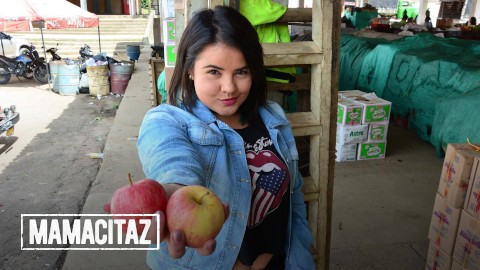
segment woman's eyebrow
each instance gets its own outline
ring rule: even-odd
[[[224,70],[224,69],[215,65],[207,65],[203,67],[204,69],[211,68],[222,70]]]
[[[204,69],[211,68],[217,69],[219,70],[223,70],[225,69],[215,65],[207,65],[203,67]],[[234,70],[238,71],[239,70],[248,69],[248,66],[246,66],[242,67]]]

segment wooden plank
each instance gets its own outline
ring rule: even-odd
[[[311,112],[296,112],[292,113],[288,113],[286,114],[288,119],[292,124],[295,128],[304,127],[318,127],[322,124],[321,123],[318,117],[317,117]]]
[[[303,177],[304,184],[302,188],[302,190],[304,194],[304,199],[305,201],[309,201],[318,200],[319,198],[319,192],[316,186],[313,182],[313,179],[310,177]]]
[[[311,41],[304,41],[300,42],[280,43],[261,43],[264,51],[264,62],[266,66],[290,66],[306,64],[318,64],[322,63],[323,55],[322,57],[322,52],[315,42]]]
[[[312,9],[310,8],[288,8],[286,12],[275,22],[278,23],[299,22],[311,22],[312,20]]]
[[[329,269],[329,264],[331,233],[331,223],[333,196],[333,192],[335,157],[335,130],[336,106],[331,105],[336,103],[338,83],[339,51],[336,44],[339,44],[339,36],[340,30],[337,21],[340,20],[340,5],[339,1],[323,0],[313,1],[313,14],[317,14],[316,11],[321,12],[321,16],[312,16],[312,40],[322,49],[324,60],[321,64],[312,66],[312,88],[319,89],[319,91],[312,90],[312,98],[315,96],[318,108],[314,110],[314,104],[312,99],[312,112],[318,113],[321,121],[325,128],[322,131],[321,138],[315,143],[318,148],[318,173],[319,177],[318,188],[320,192],[320,197],[318,201],[318,217],[317,230],[318,234],[317,243],[317,250],[320,256],[317,265],[317,269],[325,270]],[[312,143],[312,152],[314,148]]]

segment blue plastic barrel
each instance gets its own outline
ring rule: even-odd
[[[126,47],[126,51],[127,55],[132,61],[134,60],[138,60],[140,55],[140,46],[138,45],[127,45]]]
[[[57,77],[59,94],[62,95],[75,95],[78,93],[79,89],[80,69],[78,64],[69,65],[65,63],[58,64],[58,73]]]
[[[57,93],[59,92],[58,81],[57,79],[58,75],[58,67],[59,63],[62,63],[63,61],[62,62],[58,61],[51,61],[49,64],[49,69],[51,77],[50,78],[52,86],[51,86],[53,91]]]

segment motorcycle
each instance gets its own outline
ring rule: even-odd
[[[44,84],[48,82],[48,75],[46,62],[44,57],[39,57],[39,54],[33,44],[26,49],[28,49],[24,54],[28,55],[32,60],[32,65],[31,63],[30,67],[33,71],[33,78],[39,83],[40,83]]]
[[[0,135],[2,135],[5,131],[7,137],[12,136],[14,133],[14,125],[18,122],[20,118],[20,114],[16,111],[16,107],[12,104],[11,106],[2,110],[0,106]]]
[[[0,55],[0,84],[5,84],[9,82],[11,75],[15,75],[17,78],[22,77],[29,79],[33,79],[40,83],[48,83],[47,68],[43,57],[39,57],[38,53],[33,45],[30,45],[22,54],[14,58],[10,58],[5,56]]]
[[[50,61],[54,61],[61,60],[63,59],[57,54],[58,48],[53,48],[53,47],[46,50],[46,52],[51,54],[52,57],[51,57]],[[57,46],[58,47],[58,43]]]

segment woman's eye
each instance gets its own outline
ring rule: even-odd
[[[247,75],[251,72],[247,69],[240,69],[242,70],[238,70],[237,73],[239,75]]]
[[[218,70],[211,70],[207,72],[209,73],[207,74],[218,75],[220,74]]]

